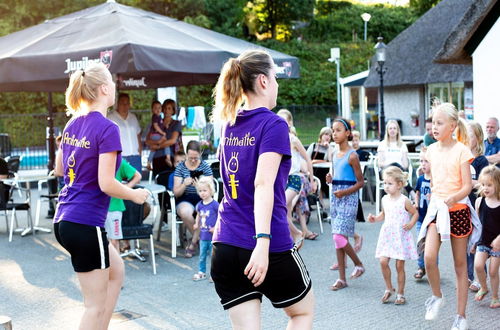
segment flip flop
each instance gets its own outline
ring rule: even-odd
[[[393,290],[386,290],[385,289],[384,294],[381,299],[381,302],[384,304],[388,303],[391,296],[395,293],[395,289],[391,289]]]
[[[365,270],[363,266],[355,266],[353,272],[351,274],[351,279],[358,278],[364,274]]]
[[[418,280],[421,280],[426,274],[426,273],[425,269],[419,268],[415,274],[414,273],[414,278]]]
[[[500,308],[500,300],[498,299],[492,299],[491,303],[490,303],[489,307],[494,309],[496,308]]]
[[[340,279],[337,279],[335,283],[331,286],[330,285],[330,290],[335,291],[337,291],[345,288],[348,287],[347,283],[344,281]]]
[[[304,237],[305,239],[310,240],[315,240],[319,235],[318,233],[312,232],[310,234]]]
[[[478,301],[482,301],[484,297],[488,292],[488,290],[484,290],[480,289],[475,295],[474,300],[480,302]]]
[[[406,300],[404,296],[405,295],[399,294],[397,294],[396,299],[394,303],[396,305],[402,305],[406,304]]]

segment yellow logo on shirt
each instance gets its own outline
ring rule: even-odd
[[[69,168],[68,172],[68,176],[70,180],[69,182],[69,186],[73,186],[72,185],[76,177],[76,173],[74,171],[73,167],[74,167],[76,163],[74,155],[75,153],[75,151],[73,151],[69,157],[67,161],[67,164]]]
[[[231,188],[231,197],[232,199],[236,199],[238,198],[237,189],[238,185],[239,187],[239,180],[236,180],[236,173],[238,172],[239,166],[239,162],[238,157],[239,153],[234,152],[229,160],[226,167],[227,167],[228,172],[230,172],[234,174],[229,174],[229,184]]]

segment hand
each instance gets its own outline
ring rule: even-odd
[[[141,188],[137,189],[134,189],[133,192],[133,196],[131,199],[131,201],[137,204],[143,204],[148,200],[146,199],[150,196],[150,192],[148,190]]]
[[[471,249],[470,249],[469,253],[474,254],[476,253],[476,245],[475,243]]]
[[[374,215],[370,213],[368,216],[368,218],[367,218],[369,222],[373,222],[371,223],[375,222],[375,217]]]
[[[196,222],[193,226],[193,230],[197,230],[199,227],[199,226]]]
[[[332,193],[338,198],[340,198],[346,195],[345,190],[339,190]]]
[[[210,227],[209,230],[210,233],[214,233],[214,227]]]
[[[500,251],[500,235],[498,235],[492,242],[491,244],[492,250],[496,252]]]
[[[446,199],[445,199],[444,203],[449,207],[447,208],[451,208],[454,204],[455,205],[457,201],[456,200],[453,196],[451,196]]]
[[[403,229],[407,231],[411,230],[413,228],[414,224],[410,222],[411,223],[407,223],[403,225]]]
[[[267,273],[269,260],[269,240],[265,238],[257,239],[257,243],[255,248],[252,253],[249,262],[245,268],[244,273],[247,277],[254,285],[256,287],[263,283]]]
[[[326,178],[325,179],[328,184],[331,184],[332,182],[332,177],[331,173],[327,173],[326,176]]]
[[[193,184],[194,182],[193,178],[189,177],[188,177],[186,178],[185,178],[183,182],[185,186],[188,186]]]

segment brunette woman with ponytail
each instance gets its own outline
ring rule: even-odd
[[[224,194],[219,210],[219,215],[213,239],[214,244],[211,270],[216,289],[224,309],[228,310],[233,328],[260,329],[260,304],[264,294],[276,308],[283,308],[289,319],[289,329],[312,329],[314,297],[311,288],[311,280],[302,260],[293,243],[288,226],[285,189],[291,164],[291,155],[287,123],[271,111],[276,105],[278,88],[273,60],[268,53],[260,50],[250,50],[225,63],[214,92],[215,102],[214,119],[224,121],[219,155]]]
[[[145,203],[149,193],[143,189],[131,189],[116,180],[115,174],[121,163],[121,146],[118,126],[106,118],[107,109],[115,103],[115,86],[110,73],[102,63],[91,65],[84,70],[78,70],[71,75],[69,85],[66,92],[66,104],[72,117],[63,131],[60,149],[57,154],[55,172],[56,176],[63,176],[65,185],[59,195],[59,201],[54,219],[54,232],[57,240],[70,254],[73,267],[77,275],[84,300],[85,310],[80,322],[79,329],[107,329],[123,283],[124,271],[123,262],[117,252],[108,242],[104,226],[111,196],[122,199],[127,199],[139,204]]]

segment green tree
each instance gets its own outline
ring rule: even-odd
[[[424,14],[430,9],[439,3],[442,0],[410,0],[410,7],[414,9],[419,16],[423,15]]]

